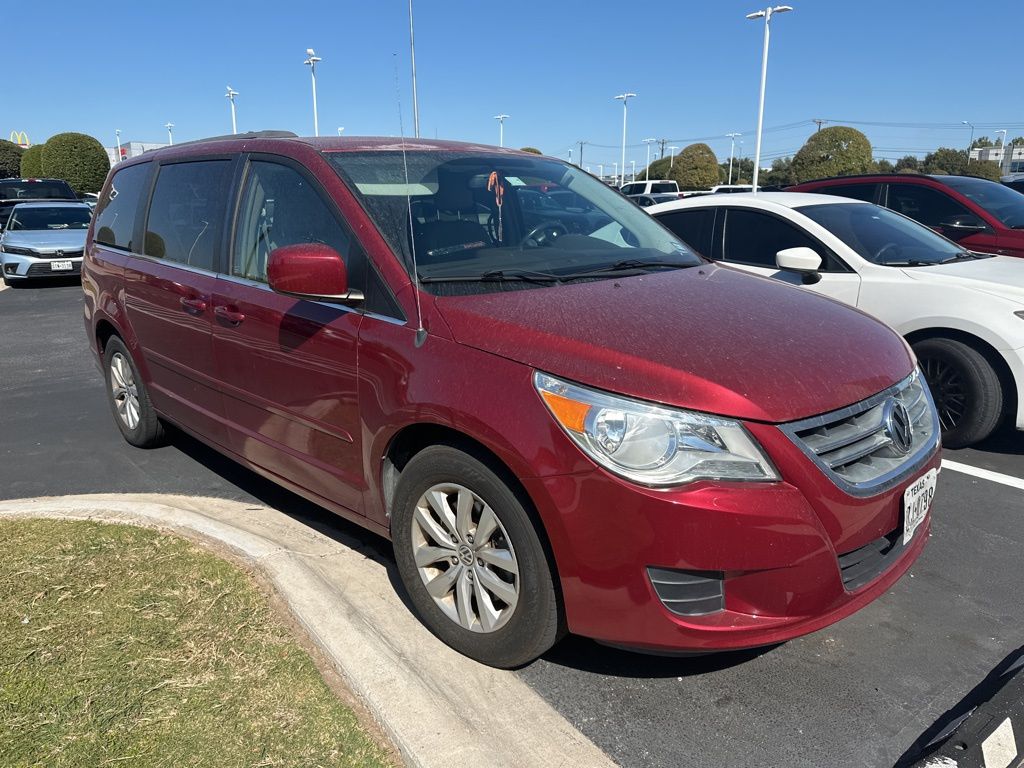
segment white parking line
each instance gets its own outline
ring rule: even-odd
[[[1001,473],[972,466],[947,459],[942,459],[942,466],[943,468],[973,476],[1019,489],[1024,490],[1024,479],[1019,478]]]

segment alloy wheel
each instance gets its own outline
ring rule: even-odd
[[[936,405],[942,430],[950,431],[960,424],[966,413],[967,407],[967,395],[964,378],[958,368],[939,358],[932,357],[921,360],[922,369]]]
[[[477,494],[463,485],[444,483],[431,487],[419,498],[414,511],[411,528],[413,554],[419,575],[428,593],[443,613],[466,630],[479,633],[495,632],[507,623],[516,609],[520,593],[519,569],[514,550],[503,525],[493,509]]]
[[[118,416],[129,430],[135,430],[139,424],[141,411],[138,393],[138,389],[130,363],[121,353],[117,352],[111,357],[110,366],[110,384],[113,398]]]

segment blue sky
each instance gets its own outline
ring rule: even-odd
[[[165,122],[174,122],[176,142],[231,131],[225,85],[236,88],[239,131],[274,127],[312,134],[309,68],[302,64],[307,46],[323,58],[317,69],[321,134],[399,134],[396,66],[406,134],[412,131],[406,0],[362,2],[148,2],[100,4],[22,2],[6,22],[4,83],[0,93],[0,136],[24,129],[36,143],[59,131],[80,130],[112,146],[116,127],[124,140],[166,141]],[[539,1],[415,0],[421,135],[497,143],[496,113],[507,112],[506,145],[534,145],[563,158],[574,142],[585,139],[583,165],[611,164],[619,158],[622,110],[614,95],[628,89],[639,95],[629,103],[629,158],[644,162],[643,137],[668,138],[680,147],[704,136],[722,160],[729,156],[728,131],[743,131],[743,153],[752,156],[763,25],[743,18],[758,5],[755,0]],[[1019,68],[1014,44],[1001,40],[997,7],[975,9],[953,1],[790,0],[796,11],[774,18],[765,119],[765,132],[764,158],[795,152],[814,128],[811,118],[905,125],[861,125],[882,158],[923,152],[940,145],[967,146],[968,132],[960,120],[976,122],[979,136],[1005,126],[1012,136],[1024,134]]]

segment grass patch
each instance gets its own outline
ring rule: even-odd
[[[181,538],[146,529],[88,522],[0,520],[0,765],[61,767],[138,766],[200,766],[266,768],[281,766],[391,766],[389,755],[362,729],[354,713],[331,692],[311,660],[251,578],[235,566]]]

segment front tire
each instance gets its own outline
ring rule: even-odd
[[[485,463],[452,446],[439,445],[429,447],[414,456],[403,469],[396,488],[392,519],[392,535],[399,574],[419,618],[438,638],[464,655],[496,668],[515,668],[538,658],[560,638],[562,623],[557,587],[536,527],[519,497]]]
[[[125,440],[136,447],[147,448],[159,446],[164,442],[164,429],[155,410],[152,405],[143,381],[127,348],[119,337],[111,335],[105,346],[103,360],[108,399],[115,421]]]
[[[930,389],[939,414],[943,443],[949,448],[962,448],[984,440],[997,428],[1003,415],[1003,394],[999,376],[985,356],[971,346],[953,339],[934,338],[921,341],[913,346]]]

